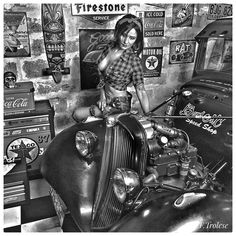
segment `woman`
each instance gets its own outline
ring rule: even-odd
[[[144,113],[149,113],[149,103],[147,94],[144,88],[143,75],[141,62],[139,56],[143,48],[143,28],[141,19],[131,14],[127,14],[116,23],[114,35],[114,41],[108,44],[98,60],[98,72],[100,76],[100,82],[97,88],[100,88],[101,92],[100,100],[98,102],[98,106],[92,105],[89,109],[83,108],[77,108],[74,112],[73,116],[75,120],[81,120],[82,116],[86,115],[99,116],[110,114],[116,112],[129,112],[131,108],[131,94],[127,92],[127,86],[132,82],[136,90],[136,93]]]

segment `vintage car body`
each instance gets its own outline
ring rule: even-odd
[[[179,113],[187,105],[186,98],[193,102],[198,99],[194,86],[213,96],[215,92],[219,98],[223,93],[221,101],[222,111],[221,116],[231,116],[230,100],[228,83],[223,84],[223,90],[218,82],[217,90],[212,88],[212,83],[204,76],[206,81],[202,81],[200,75],[199,79],[182,87],[178,97],[174,125],[166,124],[164,120],[151,115],[147,116],[129,113],[111,114],[103,118],[92,119],[74,125],[64,130],[55,137],[45,152],[41,167],[42,174],[51,186],[56,210],[61,221],[63,231],[100,232],[106,231],[115,232],[190,232],[198,231],[203,232],[232,232],[232,200],[231,189],[227,191],[229,187],[224,179],[217,181],[222,170],[229,169],[230,157],[224,153],[227,157],[219,163],[218,151],[221,156],[221,149],[215,152],[214,156],[208,157],[200,142],[201,155],[198,154],[198,140],[205,139],[205,134],[197,140],[193,135],[198,132],[185,131],[186,125],[186,117],[180,118]],[[223,131],[218,133],[215,143],[230,147],[231,141],[228,136],[220,138]],[[210,103],[206,103],[202,109],[212,115],[216,114]],[[231,121],[226,120],[224,129],[230,129]],[[213,167],[208,168],[209,159]],[[211,148],[212,142],[206,143]],[[196,139],[192,142],[192,135]]]
[[[201,179],[197,188],[186,188],[186,176],[181,175],[181,159],[186,153],[177,148],[169,149],[160,155],[155,153],[155,149],[160,147],[152,144],[159,139],[149,135],[152,131],[149,122],[149,117],[141,117],[129,114],[118,114],[87,123],[76,124],[57,135],[46,150],[41,169],[43,175],[56,192],[59,198],[64,202],[68,209],[77,231],[145,231],[168,232],[176,229],[180,226],[187,225],[193,221],[192,215],[196,216],[196,227],[190,230],[197,231],[230,231],[232,227],[232,203],[231,196],[222,192],[215,192],[213,188],[204,187],[207,182],[205,178]],[[138,189],[134,196],[130,196],[124,203],[119,202],[114,192],[114,173],[117,168],[127,168],[136,171],[144,182]],[[89,131],[96,135],[97,144],[90,157],[83,157],[76,147],[76,136],[78,132]],[[188,154],[192,159],[189,168],[193,169],[197,166],[195,148],[190,146]],[[174,130],[156,121],[157,126],[167,137],[167,132],[172,136]],[[228,226],[224,228],[205,228],[199,225],[206,224],[215,224],[219,222]],[[174,205],[175,201],[182,197],[185,206],[179,208]],[[160,175],[157,182],[152,177],[152,170],[157,171]],[[169,222],[163,225],[160,219],[169,218]],[[138,224],[139,226],[133,228],[134,224]],[[150,226],[154,221],[159,222]],[[66,231],[71,230],[63,226]],[[169,137],[169,140],[176,140]]]

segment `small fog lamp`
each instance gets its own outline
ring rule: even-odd
[[[188,97],[192,95],[192,91],[186,90],[182,92],[182,94],[184,97]]]
[[[134,171],[129,169],[123,168],[117,168],[114,173],[113,180],[113,186],[114,192],[116,196],[121,203],[124,203],[126,199],[130,199],[136,195],[140,188],[140,179],[138,174]]]
[[[83,131],[78,131],[76,134],[75,141],[76,147],[80,154],[85,157],[90,157],[90,156],[97,144],[97,141],[98,139],[96,135],[90,131],[85,130]]]

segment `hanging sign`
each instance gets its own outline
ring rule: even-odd
[[[14,140],[8,145],[6,153],[7,158],[4,161],[4,163],[10,163],[14,162],[18,159],[26,158],[26,163],[28,164],[32,162],[38,157],[39,153],[39,147],[37,143],[33,140],[29,138],[26,138],[22,137]]]
[[[179,41],[171,41],[170,44],[170,56],[169,63],[172,64],[191,63],[194,61],[195,49],[196,42],[192,40],[181,40]]]
[[[208,20],[215,20],[219,18],[232,16],[232,5],[230,4],[209,4],[209,9],[207,17]]]
[[[144,37],[160,37],[164,36],[164,25],[165,11],[145,11],[144,14]]]
[[[173,4],[172,17],[172,27],[183,27],[192,26],[193,17],[194,15],[194,4]]]
[[[96,23],[103,24],[111,20],[117,16],[119,15],[126,14],[128,13],[128,9],[127,4],[114,4],[110,3],[110,4],[107,3],[103,4],[99,3],[90,4],[82,3],[78,3],[76,4],[71,4],[72,11],[72,15],[76,16],[80,16]]]
[[[142,55],[143,71],[144,77],[159,77],[161,73],[162,63],[163,48],[161,47],[157,47],[155,48],[144,48],[143,51]]]
[[[4,57],[29,57],[30,55],[30,47],[28,30],[27,25],[27,20],[26,13],[24,12],[4,12]]]
[[[83,29],[79,31],[80,58],[81,78],[81,89],[89,89],[96,88],[99,82],[99,78],[97,66],[97,61],[103,50],[107,45],[113,38],[114,30],[98,29]]]

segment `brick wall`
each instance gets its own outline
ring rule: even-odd
[[[99,28],[110,29],[114,28],[117,18],[102,25],[96,24],[81,17],[71,15],[71,4],[63,4],[66,32],[66,66],[70,67],[71,74],[63,76],[61,83],[56,84],[51,76],[42,76],[42,70],[48,67],[45,53],[42,29],[41,24],[41,4],[4,4],[4,10],[11,11],[26,12],[27,16],[31,53],[31,57],[26,57],[4,58],[4,71],[13,71],[17,76],[18,82],[29,81],[33,82],[35,90],[35,100],[49,99],[55,110],[55,129],[57,133],[64,128],[72,124],[71,114],[75,106],[84,106],[93,104],[99,99],[99,91],[94,89],[90,90],[81,90],[80,81],[80,63],[79,40],[79,29],[90,29]],[[165,14],[164,37],[156,38],[145,38],[145,47],[163,47],[163,55],[161,77],[145,78],[145,85],[150,101],[152,109],[172,94],[173,89],[177,88],[187,81],[191,79],[194,63],[180,64],[169,64],[169,45],[171,40],[189,40],[194,39],[195,35],[210,22],[207,18],[208,4],[195,4],[194,11],[194,15],[192,27],[171,28],[172,16],[172,4],[162,4],[158,7],[151,6],[144,4],[137,4],[133,5],[129,5],[129,12],[134,14],[138,11],[151,10],[149,11],[160,10],[165,10]],[[132,103],[133,107],[139,110],[140,106],[132,86],[128,89],[134,94]],[[165,107],[164,107],[155,112],[158,114],[163,114]]]

